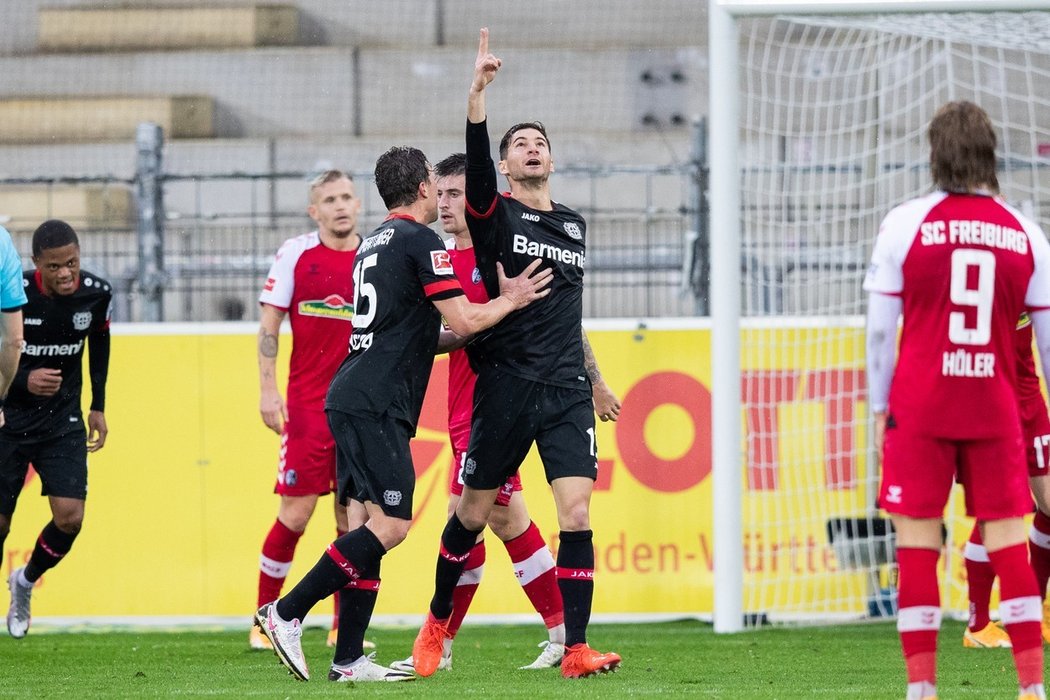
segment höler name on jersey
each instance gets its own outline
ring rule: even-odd
[[[513,238],[513,252],[533,256],[537,256],[576,266],[580,268],[584,268],[585,257],[582,252],[567,249],[544,243],[528,240],[524,235],[515,234]]]
[[[1006,226],[978,220],[948,220],[923,222],[920,227],[921,243],[926,246],[950,243],[954,245],[980,245],[1012,251],[1021,254],[1028,253],[1028,238],[1024,232]]]
[[[942,358],[942,376],[951,377],[963,377],[986,378],[995,376],[995,353],[972,353],[962,349],[944,352]]]

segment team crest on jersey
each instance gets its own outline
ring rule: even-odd
[[[453,274],[453,269],[450,256],[447,250],[431,251],[432,266],[434,274]]]
[[[566,222],[564,225],[564,229],[571,238],[575,240],[582,240],[582,232],[578,224],[574,222]]]
[[[306,316],[332,318],[342,319],[348,321],[352,319],[354,312],[354,306],[338,294],[332,294],[322,300],[303,300],[298,305],[299,315]]]
[[[384,503],[387,505],[392,507],[397,506],[402,502],[402,494],[400,491],[390,490],[386,490],[383,494]]]
[[[92,318],[92,314],[89,312],[76,312],[71,319],[75,330],[82,331],[88,329],[90,326]]]
[[[471,279],[472,283],[477,284],[481,284],[481,274],[479,269],[476,267],[472,270]]]

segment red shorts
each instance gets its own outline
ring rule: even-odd
[[[884,444],[879,506],[888,512],[916,518],[941,518],[954,481],[964,486],[966,511],[969,516],[984,520],[1023,516],[1031,512],[1031,500],[1024,460],[1024,451],[1019,433],[1009,437],[980,440],[948,440],[901,431],[898,427],[887,430]]]
[[[288,407],[288,417],[281,436],[281,447],[275,493],[290,496],[323,495],[334,491],[336,482],[336,448],[324,411]]]
[[[462,468],[466,455],[467,439],[457,440],[453,432],[453,467],[451,471],[450,492],[455,495],[462,496],[464,484],[462,478]],[[503,485],[498,491],[495,502],[498,506],[508,506],[513,492],[522,490],[522,486],[519,473],[515,472]]]
[[[1026,445],[1028,472],[1030,477],[1047,476],[1050,472],[1050,422],[1045,405],[1040,396],[1040,403],[1032,409],[1029,416],[1022,412],[1022,428]]]

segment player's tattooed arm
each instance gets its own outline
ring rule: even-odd
[[[592,385],[592,395],[595,412],[603,422],[618,420],[621,409],[621,404],[615,394],[607,384],[602,376],[592,349],[585,331],[581,330],[584,355],[584,365]]]
[[[287,410],[282,396],[277,386],[276,373],[276,361],[278,353],[280,325],[285,315],[282,310],[267,304],[262,304],[260,325],[257,348],[260,388],[260,414],[265,425],[278,434],[282,432],[283,424],[287,419]]]

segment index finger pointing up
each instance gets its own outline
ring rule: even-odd
[[[488,27],[484,27],[480,29],[480,34],[478,54],[478,58],[483,58],[488,55],[489,51],[488,46]]]

